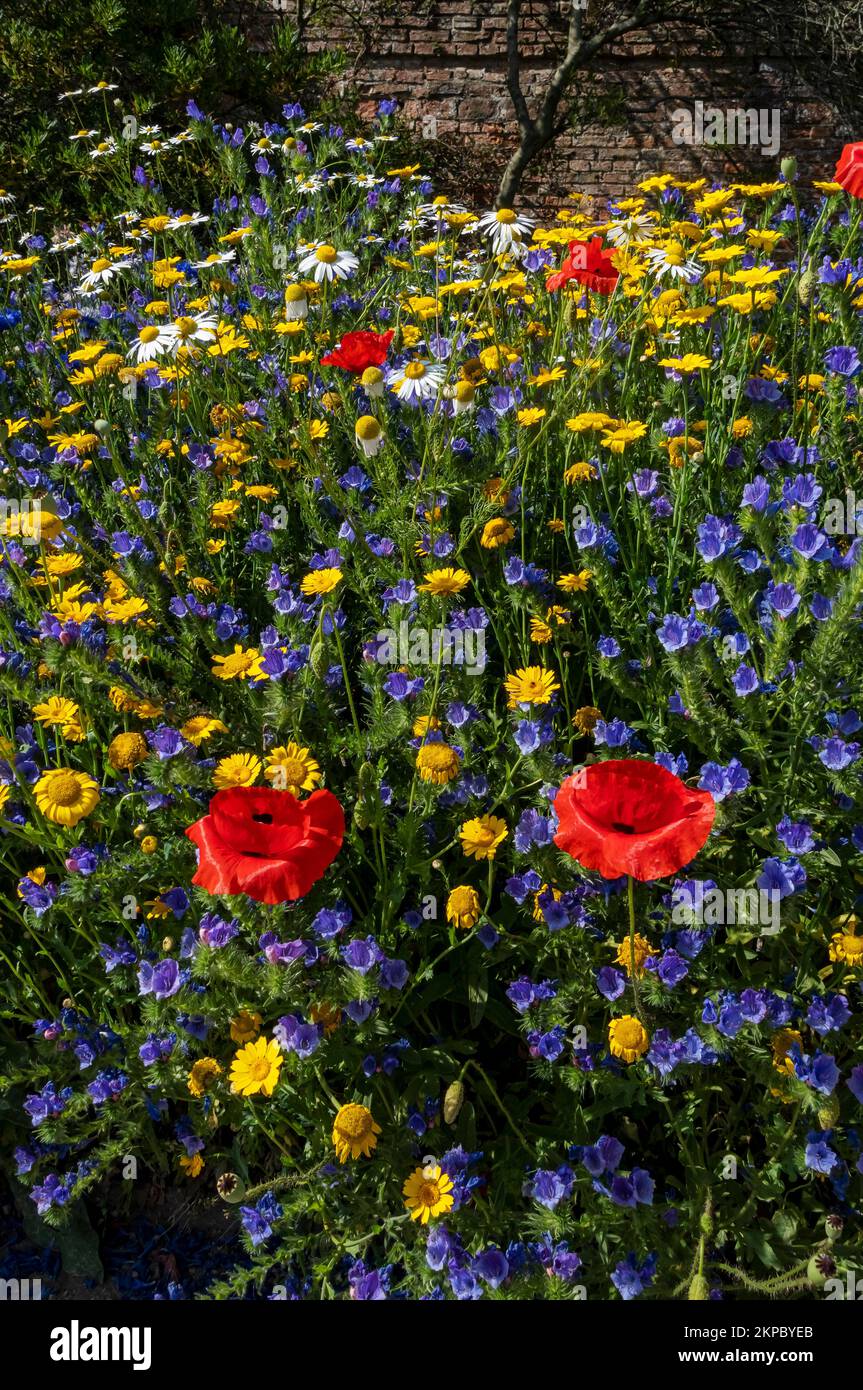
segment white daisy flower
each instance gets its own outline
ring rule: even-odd
[[[284,293],[284,316],[286,321],[305,320],[308,316],[308,300],[305,286],[295,283],[289,283],[286,287]]]
[[[477,222],[478,229],[491,238],[493,254],[499,255],[509,250],[513,242],[520,242],[522,238],[532,231],[535,224],[534,220],[518,214],[510,209],[502,208],[485,214]]]
[[[190,347],[195,343],[211,343],[216,340],[218,322],[216,317],[203,312],[196,315],[179,316],[165,331],[169,338],[169,354],[174,356],[180,347]]]
[[[416,358],[401,367],[394,368],[388,373],[387,382],[397,397],[407,405],[417,405],[423,400],[437,397],[445,377],[445,370],[442,364]]]
[[[166,230],[176,230],[195,227],[205,224],[210,221],[210,217],[200,212],[193,213],[178,214],[170,219],[166,225]]]
[[[230,263],[236,259],[236,251],[232,249],[222,252],[212,252],[203,260],[196,263],[192,263],[192,268],[196,270],[203,270]]]
[[[346,280],[357,270],[359,263],[357,257],[350,252],[338,250],[328,243],[318,243],[299,263],[300,273],[312,273],[316,283],[321,284],[324,280],[331,282],[336,279]]]
[[[173,340],[167,325],[143,325],[139,331],[138,337],[132,344],[126,355],[138,364],[166,355],[171,351]]]
[[[84,277],[81,283],[77,288],[77,293],[84,294],[94,294],[105,288],[120,270],[127,268],[133,263],[129,260],[121,261],[112,261],[104,256],[96,259],[92,264],[90,270]]]
[[[365,415],[358,418],[355,425],[355,436],[357,443],[366,457],[373,457],[384,447],[385,437],[377,420],[372,415]]]
[[[640,244],[651,239],[654,232],[654,221],[648,214],[634,214],[617,222],[612,223],[606,234],[608,241],[614,246],[618,248],[631,244]]]
[[[657,278],[669,277],[689,283],[693,283],[701,278],[702,268],[694,258],[687,259],[685,246],[680,241],[670,241],[665,246],[651,248],[646,252],[650,267]]]

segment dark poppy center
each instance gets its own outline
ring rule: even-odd
[[[612,829],[620,833],[631,835],[636,833],[635,829],[631,824],[620,822],[612,822]]]
[[[252,815],[252,818],[255,822],[269,825],[273,823],[273,816],[269,813],[260,813]]]

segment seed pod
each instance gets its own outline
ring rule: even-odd
[[[373,800],[378,791],[378,785],[375,771],[370,762],[366,761],[360,767],[358,775],[358,782],[360,798],[366,800]]]
[[[844,1227],[844,1222],[842,1217],[837,1214],[831,1214],[826,1219],[824,1225],[825,1235],[827,1239],[831,1243],[838,1239],[842,1232]]]
[[[234,1172],[225,1172],[218,1179],[216,1185],[219,1196],[228,1203],[237,1203],[245,1197],[246,1187],[240,1178]]]
[[[840,1104],[838,1098],[834,1095],[826,1098],[818,1108],[817,1115],[819,1125],[822,1130],[832,1129],[835,1125],[840,1113]]]
[[[812,1254],[807,1267],[807,1278],[813,1287],[823,1287],[827,1280],[835,1274],[836,1268],[835,1262],[829,1254],[825,1253]]]
[[[314,674],[318,679],[323,680],[328,670],[324,641],[320,633],[316,633],[310,645],[309,664]]]
[[[464,1102],[465,1094],[465,1088],[462,1082],[456,1080],[448,1087],[444,1097],[443,1106],[443,1117],[446,1124],[454,1125]]]
[[[814,270],[810,267],[801,275],[798,281],[797,291],[798,299],[801,305],[808,307],[811,302],[816,281],[816,276]]]
[[[705,1301],[709,1300],[709,1286],[707,1281],[703,1274],[696,1274],[693,1278],[690,1284],[687,1297],[689,1301]]]
[[[358,801],[355,806],[353,814],[353,818],[354,822],[360,830],[364,830],[368,828],[371,822],[371,815],[370,810],[366,802],[362,801]]]

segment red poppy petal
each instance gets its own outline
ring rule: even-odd
[[[270,788],[230,788],[216,794],[211,801],[210,813],[186,830],[186,834],[199,848],[199,865],[192,882],[214,894],[246,894],[258,901],[274,904],[294,900],[305,895],[338,855],[344,836],[344,812],[336,796],[322,788],[302,803],[289,792],[280,792]],[[270,824],[254,819],[255,815],[271,814]]]
[[[678,871],[693,859],[707,839],[715,816],[715,805],[710,793],[691,789],[662,766],[642,760],[617,759],[587,767],[564,782],[554,804],[560,825],[554,842],[585,867],[612,879],[627,874],[641,881],[665,877]]]

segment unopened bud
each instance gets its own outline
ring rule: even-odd
[[[454,1124],[461,1110],[465,1096],[465,1087],[461,1081],[454,1081],[448,1088],[445,1094],[443,1104],[443,1117],[446,1124],[450,1125]]]

